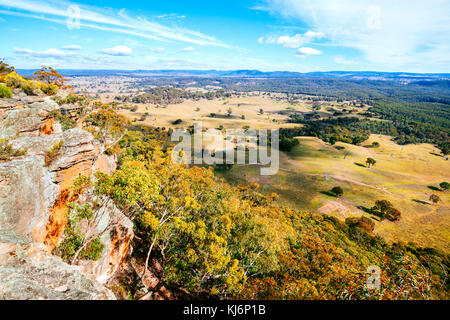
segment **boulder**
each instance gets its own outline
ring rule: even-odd
[[[15,300],[99,300],[111,300],[115,299],[114,294],[108,289],[97,282],[93,276],[83,274],[78,266],[71,266],[63,262],[57,257],[49,255],[42,244],[34,243],[27,246],[21,246],[6,255],[0,256],[0,299]]]

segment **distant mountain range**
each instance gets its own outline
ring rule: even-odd
[[[235,70],[229,71],[207,70],[79,70],[63,69],[59,72],[67,77],[80,76],[119,76],[152,77],[234,77],[257,78],[322,78],[356,80],[376,80],[408,82],[416,81],[443,80],[450,80],[450,73],[416,73],[394,72],[351,71],[310,72],[305,73],[282,71],[265,72],[256,70]],[[25,76],[30,76],[36,70],[24,69],[18,69],[19,73]]]

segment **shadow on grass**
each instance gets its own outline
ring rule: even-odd
[[[425,201],[414,199],[411,200],[414,201],[414,202],[426,205],[430,205],[430,203]]]
[[[442,157],[442,155],[441,154],[433,153],[435,152],[430,152],[431,155],[436,155],[434,156]]]
[[[363,167],[365,168],[366,166],[365,165],[360,163],[354,162],[354,164],[358,166]]]
[[[380,219],[378,212],[369,208],[362,206],[357,206],[357,208],[365,212],[366,213],[370,214],[370,218],[373,220],[380,222],[381,221],[381,217]]]
[[[333,193],[329,191],[320,191],[320,193],[321,193],[328,196],[336,198],[338,197]]]
[[[442,191],[442,190],[434,186],[428,186],[428,188],[434,191]]]

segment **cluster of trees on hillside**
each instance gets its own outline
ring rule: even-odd
[[[333,144],[339,141],[354,144],[358,144],[368,139],[370,134],[370,132],[360,119],[356,117],[347,117],[309,121],[304,121],[303,118],[299,118],[296,116],[292,116],[291,118],[293,122],[298,122],[303,124],[303,126],[295,128],[286,128],[280,129],[280,136],[294,137],[299,136],[310,136],[317,137],[326,142]]]
[[[420,122],[420,118],[415,118],[413,122],[395,120],[391,121],[378,121],[353,117],[344,117],[318,120],[306,119],[302,116],[294,114],[290,116],[290,122],[303,124],[304,126],[300,128],[290,129],[282,129],[286,134],[292,136],[296,134],[301,135],[318,137],[324,141],[333,144],[337,141],[341,141],[347,143],[358,144],[368,139],[370,134],[381,134],[393,136],[395,141],[400,144],[421,143],[434,143],[441,151],[445,155],[449,154],[450,143],[445,122],[445,117],[440,121],[434,122],[431,115],[429,120],[422,120],[427,122]],[[414,117],[413,112],[410,117]],[[442,127],[438,128],[441,123]]]
[[[215,98],[230,97],[232,94],[223,90],[215,90],[206,92],[200,91],[191,91],[178,88],[170,87],[156,87],[145,90],[145,93],[129,96],[119,96],[115,97],[115,100],[125,102],[140,103],[144,103],[162,105],[181,103],[186,99],[200,100],[201,99],[207,99],[211,100]]]

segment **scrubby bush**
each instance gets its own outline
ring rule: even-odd
[[[441,186],[442,190],[446,190],[450,189],[450,183],[446,182],[442,182],[441,184],[440,182],[440,188]]]
[[[62,141],[57,142],[46,152],[45,157],[45,166],[48,166],[57,158],[64,143],[64,141],[60,140]]]
[[[361,229],[370,234],[373,232],[375,225],[374,221],[372,219],[365,217],[359,217],[361,218],[354,217],[350,217],[345,220],[345,222],[348,226],[353,227],[357,227]]]
[[[46,83],[38,81],[27,79],[21,76],[14,71],[5,76],[4,79],[7,86],[14,89],[18,88],[28,95],[33,95],[41,93],[44,93],[49,95],[53,95],[57,93],[59,88],[58,86],[52,83]]]
[[[0,139],[0,161],[6,161],[13,157],[18,157],[26,154],[28,150],[24,149],[14,150],[7,140],[3,139]]]
[[[379,200],[375,202],[375,205],[371,210],[382,219],[387,219],[390,221],[396,221],[400,220],[401,216],[401,212],[395,208],[394,208],[392,203],[387,200]]]
[[[0,98],[11,98],[12,96],[12,90],[3,84],[0,84]]]
[[[26,80],[25,84],[20,87],[20,88],[25,94],[30,95],[35,95],[43,92],[41,89],[43,84],[36,81],[28,80]]]
[[[61,124],[61,127],[62,131],[65,131],[76,127],[76,122],[69,117],[65,115],[63,115],[60,111],[56,110],[55,110],[50,113],[50,116],[55,117],[57,121]]]
[[[436,204],[441,200],[440,197],[434,194],[432,194],[429,199],[431,201],[435,204]]]
[[[57,85],[51,83],[49,84],[41,83],[41,84],[40,88],[42,92],[48,95],[54,95],[58,92],[59,88]]]
[[[343,191],[342,187],[338,186],[331,188],[331,193],[332,193],[337,197],[339,197],[343,196],[344,191]]]
[[[14,89],[15,88],[20,88],[25,85],[27,84],[27,80],[21,76],[16,73],[18,72],[13,71],[5,76],[5,81],[7,86]]]
[[[60,97],[56,97],[54,100],[60,105],[67,104],[71,104],[80,103],[80,104],[86,101],[86,99],[85,97],[81,95],[77,95],[71,92],[66,96],[64,98]]]

